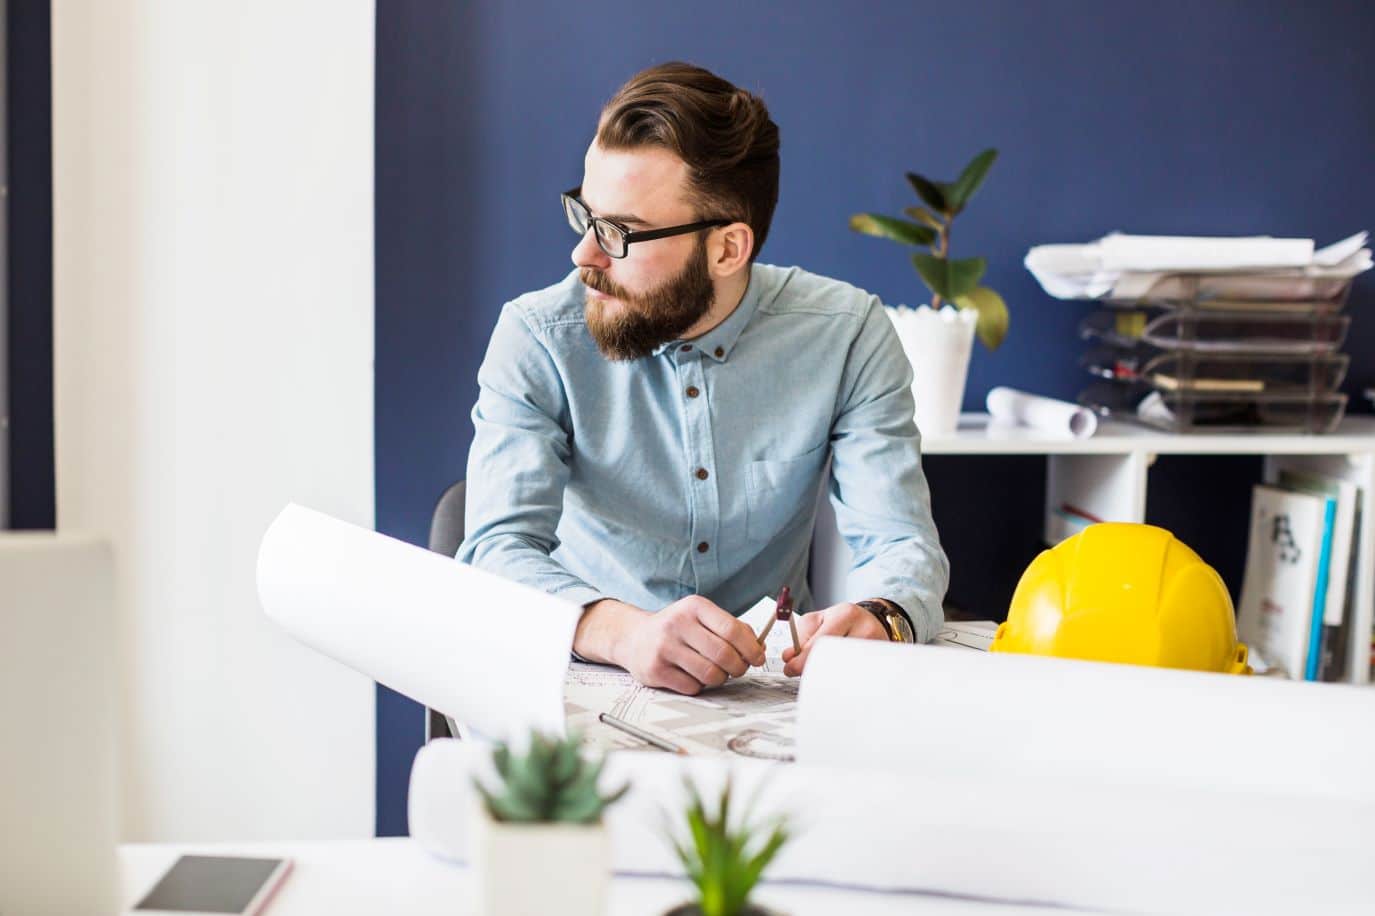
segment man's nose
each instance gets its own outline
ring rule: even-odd
[[[610,266],[611,259],[598,245],[595,232],[589,227],[571,253],[571,258],[574,265],[580,268],[590,267],[599,270],[603,270]]]

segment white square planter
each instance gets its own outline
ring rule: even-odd
[[[480,913],[490,916],[522,916],[539,913],[556,913],[567,916],[600,916],[604,913],[610,876],[610,849],[604,824],[583,825],[497,822],[480,803],[474,813],[470,863],[478,888]]]

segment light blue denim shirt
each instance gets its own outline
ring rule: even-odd
[[[478,376],[480,394],[472,414],[476,432],[467,465],[466,538],[458,559],[583,605],[607,596],[653,611],[695,592],[737,615],[787,583],[803,609],[812,607],[806,579],[818,487],[829,464],[829,493],[841,531],[854,556],[846,599],[887,598],[908,610],[920,641],[932,639],[940,625],[949,568],[933,523],[910,390],[912,371],[879,299],[851,285],[800,270],[755,264],[742,302],[726,320],[698,339],[673,342],[638,360],[617,363],[601,356],[585,325],[583,288],[576,271],[554,286],[522,296],[503,307]]]

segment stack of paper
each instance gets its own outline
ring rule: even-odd
[[[1059,299],[1107,299],[1168,298],[1179,294],[1168,289],[1174,273],[1210,273],[1199,293],[1200,298],[1290,300],[1326,298],[1325,292],[1372,267],[1371,249],[1365,247],[1369,233],[1364,231],[1316,251],[1312,239],[1280,239],[1268,237],[1227,238],[1112,234],[1090,244],[1054,244],[1034,246],[1023,262],[1048,294]]]

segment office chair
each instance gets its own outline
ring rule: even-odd
[[[466,482],[461,480],[447,487],[440,497],[433,512],[427,549],[453,558],[464,538]],[[434,738],[459,736],[457,728],[451,718],[438,711],[427,708],[425,736],[426,743]]]

